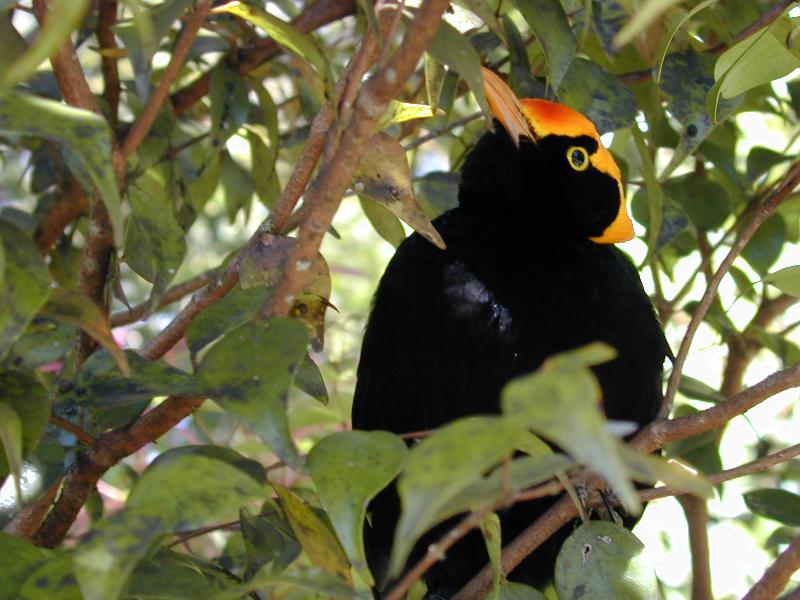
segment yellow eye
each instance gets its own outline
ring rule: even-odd
[[[585,171],[590,165],[588,153],[583,147],[577,146],[572,146],[567,150],[566,157],[571,167],[577,171]]]

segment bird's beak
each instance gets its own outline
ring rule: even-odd
[[[524,114],[519,100],[508,85],[497,75],[486,67],[481,67],[485,94],[490,108],[495,117],[500,121],[511,137],[514,143],[518,145],[520,136],[535,141],[535,136]]]
[[[539,100],[520,100],[501,78],[489,69],[481,67],[485,94],[492,113],[499,120],[517,146],[521,137],[536,142],[541,137],[553,133],[574,136],[591,133],[596,137],[597,133],[593,125],[584,116],[561,105]],[[619,209],[614,221],[598,236],[590,238],[594,243],[609,244],[627,241],[634,238],[634,229],[626,208],[620,170],[609,151],[601,145],[590,159],[593,166],[600,171],[609,175],[617,182],[619,190]]]

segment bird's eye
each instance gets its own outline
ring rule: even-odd
[[[568,149],[566,154],[568,161],[572,168],[578,171],[583,171],[587,169],[589,165],[589,159],[587,151],[583,148],[578,146],[573,146]]]

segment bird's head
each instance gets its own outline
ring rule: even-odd
[[[489,106],[500,125],[481,139],[465,161],[459,199],[462,206],[469,209],[505,213],[512,219],[522,218],[543,235],[584,238],[600,244],[608,244],[631,240],[634,235],[632,223],[626,209],[620,170],[610,153],[601,143],[596,127],[582,114],[564,105],[540,99],[518,99],[507,85],[493,72],[483,68],[484,86]]]

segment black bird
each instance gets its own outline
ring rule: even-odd
[[[518,100],[499,77],[484,69],[486,95],[496,119],[494,131],[485,134],[466,158],[461,175],[458,206],[433,221],[447,246],[440,251],[416,233],[401,243],[379,284],[363,342],[352,414],[354,428],[401,433],[432,429],[465,415],[499,413],[499,391],[511,378],[537,369],[546,357],[599,340],[616,348],[619,357],[594,369],[602,388],[604,409],[608,418],[646,424],[656,416],[660,400],[662,367],[667,347],[663,332],[632,262],[612,244],[633,238],[634,232],[626,210],[619,168],[588,118],[565,106],[540,99]],[[448,598],[457,592],[488,560],[480,534],[473,532],[453,547],[425,576],[430,598]],[[371,520],[364,533],[369,562],[377,581],[384,579],[400,509],[395,487],[385,489],[370,505]],[[565,528],[515,569],[509,579],[540,587],[552,577],[555,557],[570,528]],[[547,498],[514,506],[501,515],[503,544],[511,540],[555,502]],[[408,562],[412,566],[444,529],[440,527],[418,543]]]

